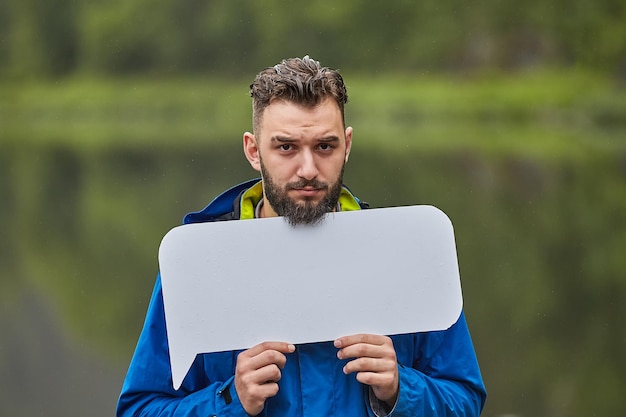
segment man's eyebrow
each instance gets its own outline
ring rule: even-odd
[[[274,136],[269,139],[273,142],[288,143],[298,142],[300,140],[289,137],[283,136]],[[336,136],[332,135],[331,136],[323,137],[316,140],[319,142],[336,142],[340,139]]]
[[[269,139],[273,142],[290,143],[295,142],[298,140],[289,137],[281,136],[274,136]]]

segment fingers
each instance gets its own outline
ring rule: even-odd
[[[366,334],[356,334],[358,335],[346,336],[335,340],[334,346],[340,349],[337,354],[338,358],[342,359],[366,357],[371,358],[383,358],[387,357],[392,358],[395,362],[395,350],[392,342],[390,338],[386,336]]]
[[[356,373],[356,378],[359,382],[371,386],[375,394],[380,400],[394,402],[398,392],[399,380],[396,355],[392,340],[386,336],[366,334],[359,334],[336,339],[334,345],[338,348],[337,357],[341,359],[352,359],[345,364],[343,370],[344,374]]]
[[[382,344],[386,342],[389,338],[386,336],[377,335],[369,334],[358,334],[354,335],[340,337],[334,341],[335,347],[339,348],[359,343],[374,344]]]
[[[284,342],[268,341],[269,342],[264,342],[257,345],[242,353],[247,353],[251,355],[255,355],[264,351],[273,350],[284,353],[291,353],[295,351],[295,345]]]
[[[397,361],[394,349],[392,344],[374,345],[362,343],[358,343],[341,349],[337,352],[338,359],[353,359],[347,362],[343,369],[344,373],[348,374],[353,372],[364,373],[374,373],[395,372],[397,367]],[[364,378],[364,375],[359,375],[358,378]],[[368,380],[372,376],[367,376]]]
[[[348,374],[355,372],[369,372],[373,373],[380,372],[385,372],[394,369],[397,363],[393,359],[364,357],[359,357],[346,363],[343,369],[344,373]]]
[[[286,354],[296,351],[294,345],[282,342],[264,342],[240,353],[237,358],[235,373],[235,388],[245,411],[251,415],[257,415],[263,410],[266,398],[275,396],[278,392],[278,382],[282,375],[281,371],[287,362]]]
[[[243,352],[238,356],[237,367],[243,370],[257,370],[269,365],[273,364],[283,369],[286,362],[286,353],[291,353],[296,350],[294,345],[281,342],[264,342],[248,350]]]

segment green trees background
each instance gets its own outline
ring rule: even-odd
[[[349,88],[346,121],[355,128],[354,149],[345,175],[348,186],[374,207],[432,203],[448,213],[455,227],[466,312],[489,393],[484,416],[620,416],[624,407],[622,391],[626,381],[626,175],[626,4],[621,1],[403,1],[383,2],[359,0],[336,2],[134,0],[130,1],[0,0],[0,376],[0,415],[111,415],[141,325],[158,266],[156,256],[160,238],[189,211],[201,208],[225,188],[256,175],[241,154],[241,133],[251,128],[248,86],[257,71],[287,57],[308,54],[342,71]]]
[[[286,55],[310,54],[341,68],[358,68],[365,73],[445,70],[455,72],[484,67],[514,69],[542,66],[581,66],[623,76],[626,69],[626,29],[624,24],[626,5],[621,0],[524,1],[480,0],[470,1],[402,0],[386,3],[363,0],[336,1],[324,0],[299,4],[282,0],[269,0],[264,2],[191,0],[76,1],[68,0],[1,0],[0,5],[0,70],[10,76],[66,76],[84,72],[110,75],[155,73],[162,74],[200,73],[249,74]]]

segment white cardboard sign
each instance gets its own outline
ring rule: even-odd
[[[292,227],[282,218],[273,218],[193,224],[176,227],[164,236],[159,251],[159,257],[170,357],[174,388],[178,389],[197,354],[250,348],[263,341],[283,341],[295,344],[333,340],[341,336],[359,333],[369,333],[389,335],[447,329],[458,320],[462,307],[462,297],[453,227],[447,216],[437,208],[430,206],[410,206],[326,214],[322,224]]]

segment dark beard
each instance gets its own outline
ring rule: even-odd
[[[344,168],[342,167],[340,174],[336,182],[330,186],[326,183],[321,182],[317,180],[308,180],[302,179],[296,182],[288,183],[283,190],[273,182],[264,165],[261,160],[261,171],[264,183],[265,196],[269,203],[279,216],[283,216],[291,226],[302,225],[315,225],[321,221],[326,213],[334,211],[336,209],[342,186]],[[322,200],[316,204],[311,201],[305,200],[303,205],[295,202],[288,196],[287,192],[292,189],[305,187],[308,186],[327,190],[326,194]]]

